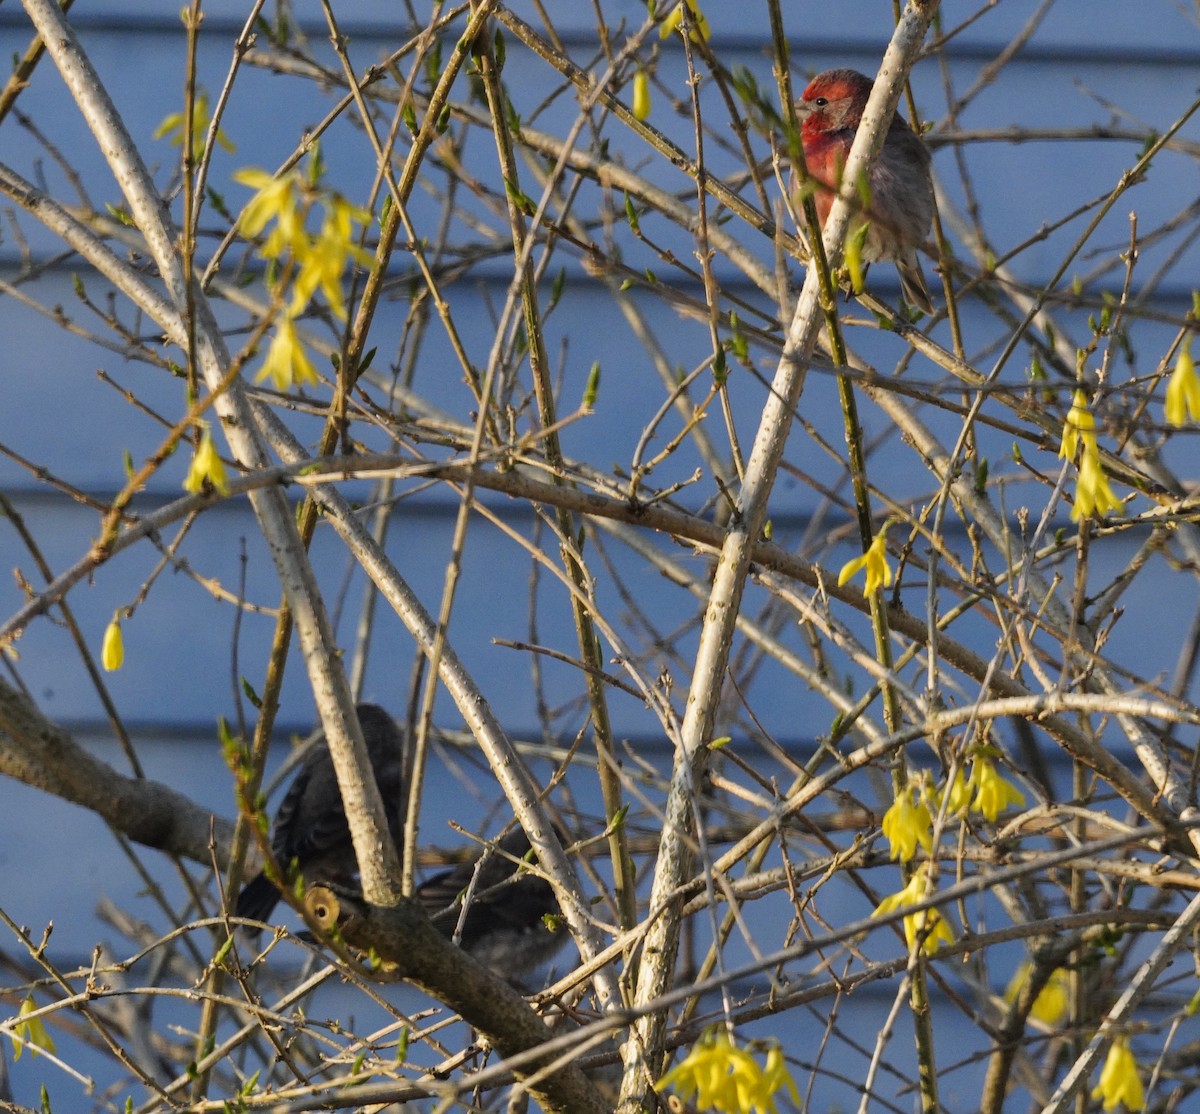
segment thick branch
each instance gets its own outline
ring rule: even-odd
[[[408,980],[450,1007],[486,1036],[504,1059],[516,1059],[512,1066],[519,1080],[531,1080],[529,1088],[546,1112],[602,1113],[609,1109],[569,1053],[559,1062],[550,1054],[528,1056],[554,1035],[516,990],[443,937],[417,904],[408,900],[391,907],[374,906],[320,885],[306,894],[306,908],[321,930],[337,935],[356,950],[377,955],[389,972]],[[543,1078],[538,1074],[551,1067]]]
[[[702,630],[667,803],[662,842],[650,899],[650,908],[666,910],[649,932],[633,1006],[659,999],[673,979],[679,936],[678,906],[671,896],[692,871],[690,840],[694,787],[703,770],[723,690],[727,663],[754,546],[759,541],[767,504],[822,321],[817,268],[810,268],[799,298],[746,469],[730,529],[722,546]],[[856,135],[843,176],[847,196],[866,175],[883,142],[902,88],[938,4],[910,4],[897,27]],[[665,1010],[647,1015],[625,1047],[626,1072],[619,1110],[628,1114],[642,1108],[646,1080],[659,1075],[666,1022]],[[852,198],[840,195],[827,220],[823,240],[830,267],[837,267],[853,207]]]
[[[224,868],[232,834],[232,824],[208,812],[183,795],[157,781],[123,776],[78,745],[67,732],[51,722],[23,695],[0,680],[0,772],[94,812],[115,830],[138,843],[205,864],[215,859]]]

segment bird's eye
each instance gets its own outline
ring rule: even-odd
[[[822,108],[827,106],[829,102],[826,97],[817,97],[814,101],[815,105]]]

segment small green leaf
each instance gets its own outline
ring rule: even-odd
[[[123,225],[130,227],[136,227],[134,222],[128,211],[122,208],[106,203],[106,209],[113,218]]]
[[[730,347],[736,359],[743,362],[748,359],[749,351],[748,341],[745,335],[740,329],[740,320],[735,312],[730,312],[731,339]]]
[[[713,372],[714,378],[718,386],[723,385],[727,379],[728,375],[728,368],[725,353],[723,348],[719,348],[714,355],[713,364]]]
[[[852,288],[855,294],[861,294],[865,286],[865,270],[863,264],[863,253],[866,241],[870,231],[870,222],[864,222],[848,237],[845,247],[845,262],[850,275]]]
[[[319,141],[314,141],[309,153],[308,170],[308,179],[311,186],[315,188],[319,186],[325,172],[325,166],[322,155]]]
[[[235,219],[228,207],[223,194],[211,186],[206,186],[206,196],[211,207],[223,218],[231,222]]]
[[[594,408],[600,383],[600,364],[597,360],[591,367],[586,384],[582,402],[582,409],[589,411]]]
[[[431,86],[436,86],[442,72],[442,63],[441,42],[440,38],[435,41],[425,59],[425,65],[426,79]]]
[[[515,135],[519,135],[521,128],[521,117],[511,99],[505,91],[505,112],[508,126],[511,132]]]
[[[863,211],[868,211],[870,208],[872,191],[869,177],[864,173],[860,173],[856,185],[856,189]]]
[[[213,958],[213,966],[218,966],[222,964],[232,948],[233,942],[233,936],[229,935]]]
[[[982,496],[986,493],[986,488],[989,471],[989,466],[986,458],[982,458],[978,463],[975,472],[975,477],[974,488],[977,495]]]
[[[531,199],[515,184],[505,178],[505,187],[506,193],[515,206],[527,216],[532,216],[536,211],[536,207]]]
[[[566,277],[565,268],[560,268],[552,282],[550,298],[547,307],[546,314],[552,311],[558,303],[564,290]]]

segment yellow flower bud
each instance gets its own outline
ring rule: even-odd
[[[1165,404],[1165,415],[1168,423],[1180,428],[1189,420],[1196,421],[1200,420],[1200,379],[1197,375],[1189,344],[1181,347],[1174,369],[1167,386]]]
[[[706,40],[711,39],[711,30],[707,20],[700,8],[697,0],[686,0],[690,41],[698,43],[701,39]],[[684,17],[684,2],[680,2],[659,28],[660,39],[667,39],[674,31],[681,30]]]
[[[109,672],[117,671],[122,667],[124,659],[124,646],[119,614],[115,614],[104,632],[102,645],[101,658],[102,667]]]
[[[635,73],[633,83],[632,111],[635,118],[641,121],[648,120],[651,109],[651,99],[649,78],[645,69],[639,67]]]

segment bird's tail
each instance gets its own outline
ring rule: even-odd
[[[918,258],[914,252],[906,258],[897,257],[896,264],[900,277],[903,296],[908,303],[929,315],[934,314],[934,309]]]
[[[275,884],[268,879],[265,873],[260,872],[243,887],[238,896],[236,904],[236,915],[241,918],[265,922],[271,914],[279,900],[280,894]]]

